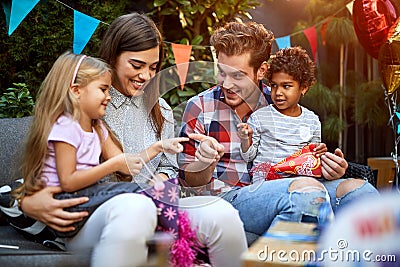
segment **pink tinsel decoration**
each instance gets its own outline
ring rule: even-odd
[[[179,237],[172,245],[170,253],[170,264],[175,267],[188,267],[193,266],[196,259],[196,254],[200,251],[199,244],[196,236],[196,232],[191,229],[190,220],[188,217],[187,213],[183,211],[179,211],[179,217],[178,221],[179,231]]]

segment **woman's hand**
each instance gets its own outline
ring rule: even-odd
[[[84,197],[62,200],[53,199],[54,194],[62,192],[61,187],[47,187],[30,196],[26,196],[22,198],[21,207],[25,214],[32,218],[40,221],[57,231],[62,232],[66,232],[74,230],[74,227],[70,224],[80,221],[89,214],[86,212],[70,212],[63,210],[66,208],[78,205],[86,202],[90,199],[88,197]]]
[[[185,142],[189,141],[189,138],[183,137],[177,137],[179,138],[175,138],[165,139],[161,140],[162,151],[166,153],[172,154],[176,154],[181,152],[183,151],[183,147],[181,143],[179,142]]]
[[[342,152],[339,148],[337,148],[334,153],[335,154],[328,152],[321,156],[322,174],[323,177],[328,180],[335,180],[340,178],[344,175],[348,165],[347,161],[344,158],[344,156]]]

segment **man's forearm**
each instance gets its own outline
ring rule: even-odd
[[[198,161],[187,164],[184,170],[185,172],[185,180],[189,186],[194,187],[207,185],[210,181],[212,177],[217,162],[210,164],[208,164]]]

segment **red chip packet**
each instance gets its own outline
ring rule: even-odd
[[[290,156],[286,158],[274,165],[269,162],[260,163],[253,167],[250,172],[253,174],[258,173],[264,175],[265,180],[273,180],[282,178],[283,175],[286,174],[301,176],[321,177],[322,173],[320,158],[313,155],[313,151],[316,146],[315,144],[309,144],[294,153]]]

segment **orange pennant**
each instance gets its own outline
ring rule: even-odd
[[[317,43],[317,38],[316,27],[314,26],[309,28],[308,28],[303,31],[306,36],[308,40],[309,41],[313,56],[314,60],[315,61],[316,61]]]
[[[181,88],[183,91],[188,70],[190,57],[191,53],[192,47],[191,45],[178,44],[172,43],[172,49],[175,59],[176,67],[177,65],[178,74],[180,81]]]

